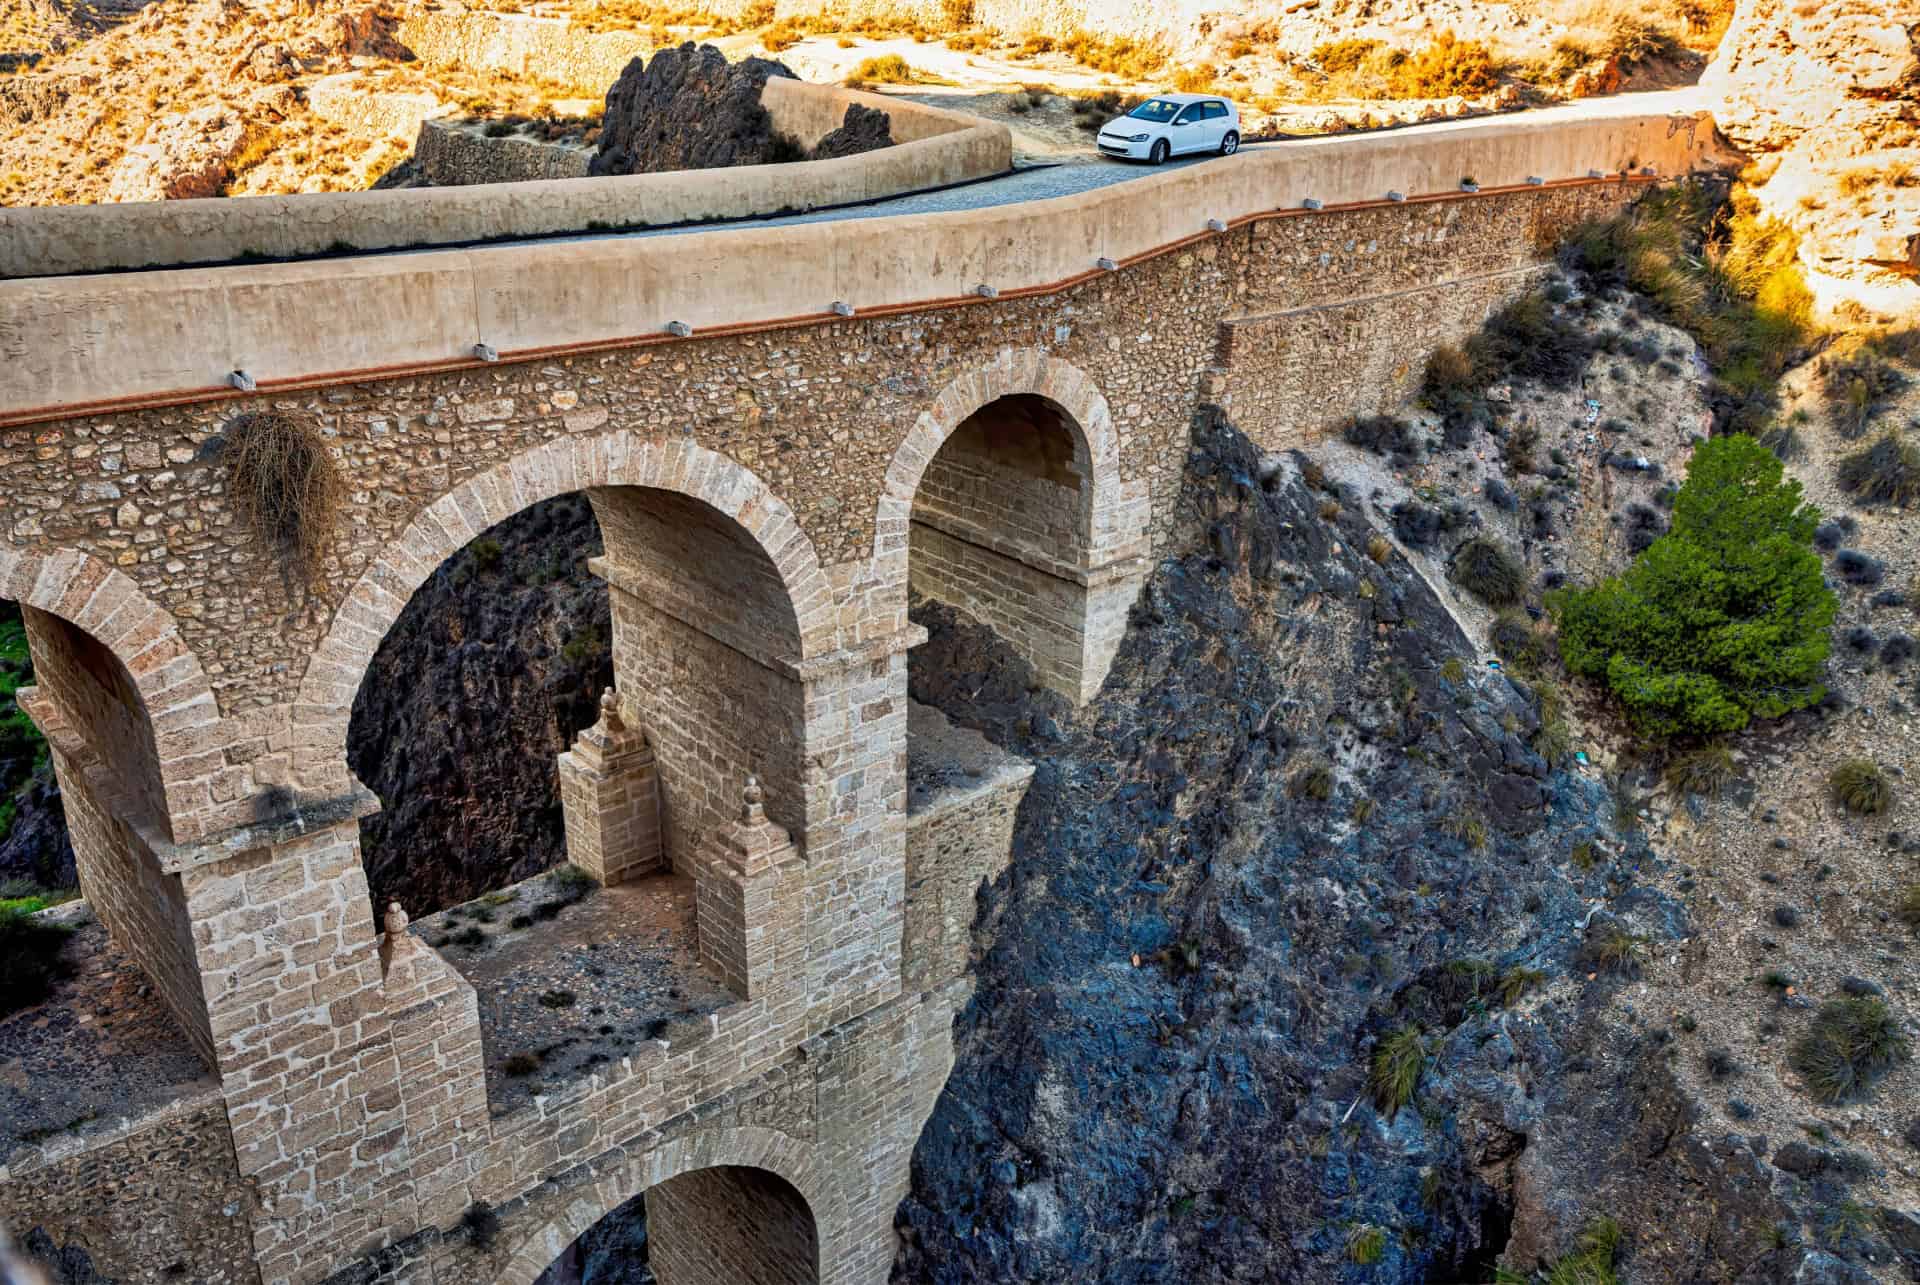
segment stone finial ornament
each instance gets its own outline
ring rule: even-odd
[[[765,821],[765,815],[763,807],[763,790],[755,774],[749,774],[744,785],[741,819],[744,824],[757,826]]]
[[[385,911],[383,925],[386,932],[389,936],[396,939],[407,931],[410,920],[399,901],[391,901]]]
[[[615,690],[611,686],[604,691],[600,700],[601,720],[608,735],[618,735],[626,730],[620,710],[620,700]]]

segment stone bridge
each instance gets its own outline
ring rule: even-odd
[[[89,904],[206,1071],[162,1103],[5,1144],[0,1220],[86,1249],[117,1280],[505,1282],[560,1280],[574,1240],[623,1203],[645,1197],[653,1266],[663,1284],[752,1281],[877,1285],[888,1277],[913,1146],[951,1065],[951,1018],[965,1000],[975,889],[1002,869],[1029,770],[908,702],[909,594],[941,599],[989,624],[1074,702],[1097,692],[1155,554],[1169,534],[1194,411],[1218,403],[1263,445],[1283,449],[1412,388],[1426,354],[1532,283],[1557,237],[1708,157],[1710,126],[1622,107],[1603,117],[1503,119],[1266,149],[1069,198],[962,214],[530,242],[385,255],[0,282],[0,596],[23,603],[38,680],[21,701],[51,741]],[[562,916],[662,911],[669,966],[710,1005],[666,1015],[587,1071],[527,1093],[482,1033],[479,995],[498,983],[465,951],[369,900],[357,822],[381,805],[347,768],[349,714],[372,659],[418,585],[492,526],[537,502],[578,491],[590,499],[606,543],[594,569],[611,587],[615,683],[598,722],[559,762],[570,857],[596,887]],[[281,415],[319,437],[344,485],[312,574],[300,577],[236,511],[218,446],[244,416]],[[969,756],[966,782],[909,805],[910,758]]]

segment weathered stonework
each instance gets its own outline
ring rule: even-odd
[[[532,361],[77,418],[0,432],[0,595],[25,602],[42,684],[28,706],[50,733],[73,806],[84,890],[218,1074],[235,1173],[259,1198],[246,1222],[262,1281],[530,1282],[592,1221],[644,1190],[717,1165],[770,1171],[805,1199],[817,1238],[818,1279],[850,1285],[886,1280],[910,1152],[947,1071],[977,886],[1003,864],[1022,774],[909,816],[906,652],[925,636],[907,620],[909,586],[954,600],[1004,632],[1076,700],[1096,691],[1156,546],[1167,537],[1191,420],[1200,401],[1232,397],[1265,445],[1290,446],[1356,408],[1366,378],[1418,363],[1526,283],[1553,234],[1628,198],[1618,183],[1265,220],[1052,293]],[[345,765],[349,710],[373,655],[419,583],[486,528],[537,501],[580,490],[591,498],[605,538],[620,716],[645,733],[657,795],[657,858],[694,880],[701,953],[738,998],[521,1107],[490,1113],[474,990],[427,945],[374,931],[356,821],[375,805]],[[266,544],[236,520],[211,441],[235,413],[268,406],[312,420],[350,484],[310,591],[291,586]],[[636,800],[606,788],[643,771],[610,737],[565,772],[571,838],[606,880],[649,860]],[[671,1187],[664,1208],[695,1238],[729,1178]],[[482,1253],[455,1229],[475,1200],[503,1211],[501,1243]],[[0,1208],[21,1209],[25,1190],[0,1176]]]
[[[40,1155],[17,1155],[0,1170],[0,1224],[20,1233],[39,1227],[58,1245],[84,1250],[101,1276],[130,1285],[192,1279],[210,1285],[256,1285],[261,1279],[253,1257],[252,1226],[259,1213],[252,1190],[237,1172],[221,1094],[214,1090],[173,1104],[125,1129],[87,1140],[85,1147],[62,1152],[50,1145]]]

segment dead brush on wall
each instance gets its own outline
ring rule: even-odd
[[[321,555],[334,524],[341,489],[335,465],[316,429],[303,417],[280,412],[267,411],[242,414],[228,425],[221,454],[227,466],[229,493],[239,517],[276,547],[288,583],[309,590],[318,574]]]

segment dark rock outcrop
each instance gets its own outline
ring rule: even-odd
[[[19,880],[47,889],[65,889],[77,887],[75,856],[67,829],[60,791],[51,766],[42,766],[34,771],[24,786],[12,795],[14,812],[11,824],[0,837],[0,882]]]
[[[855,103],[849,105],[841,126],[823,136],[812,150],[811,159],[819,160],[849,156],[893,146],[888,113]]]
[[[793,73],[779,62],[753,57],[731,64],[717,48],[690,43],[656,52],[650,61],[635,57],[608,92],[600,145],[588,168],[592,175],[620,175],[757,164],[793,158],[794,145],[775,134],[760,97],[765,81],[774,76],[793,78]]]
[[[415,594],[377,653],[353,706],[348,761],[357,776],[383,799],[384,810],[362,821],[363,852],[375,906],[398,899],[417,917],[554,866],[565,857],[564,825],[558,797],[555,757],[596,717],[599,693],[612,682],[608,591],[583,563],[602,549],[597,523],[584,497],[566,496],[537,505],[492,528],[439,568]]]
[[[933,637],[911,657],[912,694],[1037,763],[1006,876],[980,894],[976,996],[956,1021],[957,1064],[916,1149],[912,1192],[898,1212],[897,1282],[1283,1282],[1487,1280],[1499,1264],[1524,1273],[1566,1252],[1594,1219],[1614,1216],[1626,1230],[1621,1267],[1629,1280],[1787,1281],[1814,1251],[1776,1243],[1771,1169],[1743,1139],[1707,1137],[1667,1061],[1671,1037],[1628,1002],[1633,967],[1592,969],[1585,956],[1598,901],[1608,925],[1662,950],[1690,932],[1681,907],[1635,882],[1653,856],[1638,837],[1614,833],[1602,783],[1546,764],[1525,744],[1537,724],[1527,698],[1503,674],[1471,668],[1472,649],[1425,582],[1397,557],[1376,568],[1365,555],[1370,528],[1349,509],[1329,523],[1296,469],[1261,471],[1253,448],[1216,417],[1197,423],[1175,550],[1150,580],[1102,695],[1078,713],[1044,693],[990,632],[935,603],[915,608]],[[1369,1069],[1387,1036],[1416,1034],[1420,1069],[1405,1102],[1384,1101]]]

